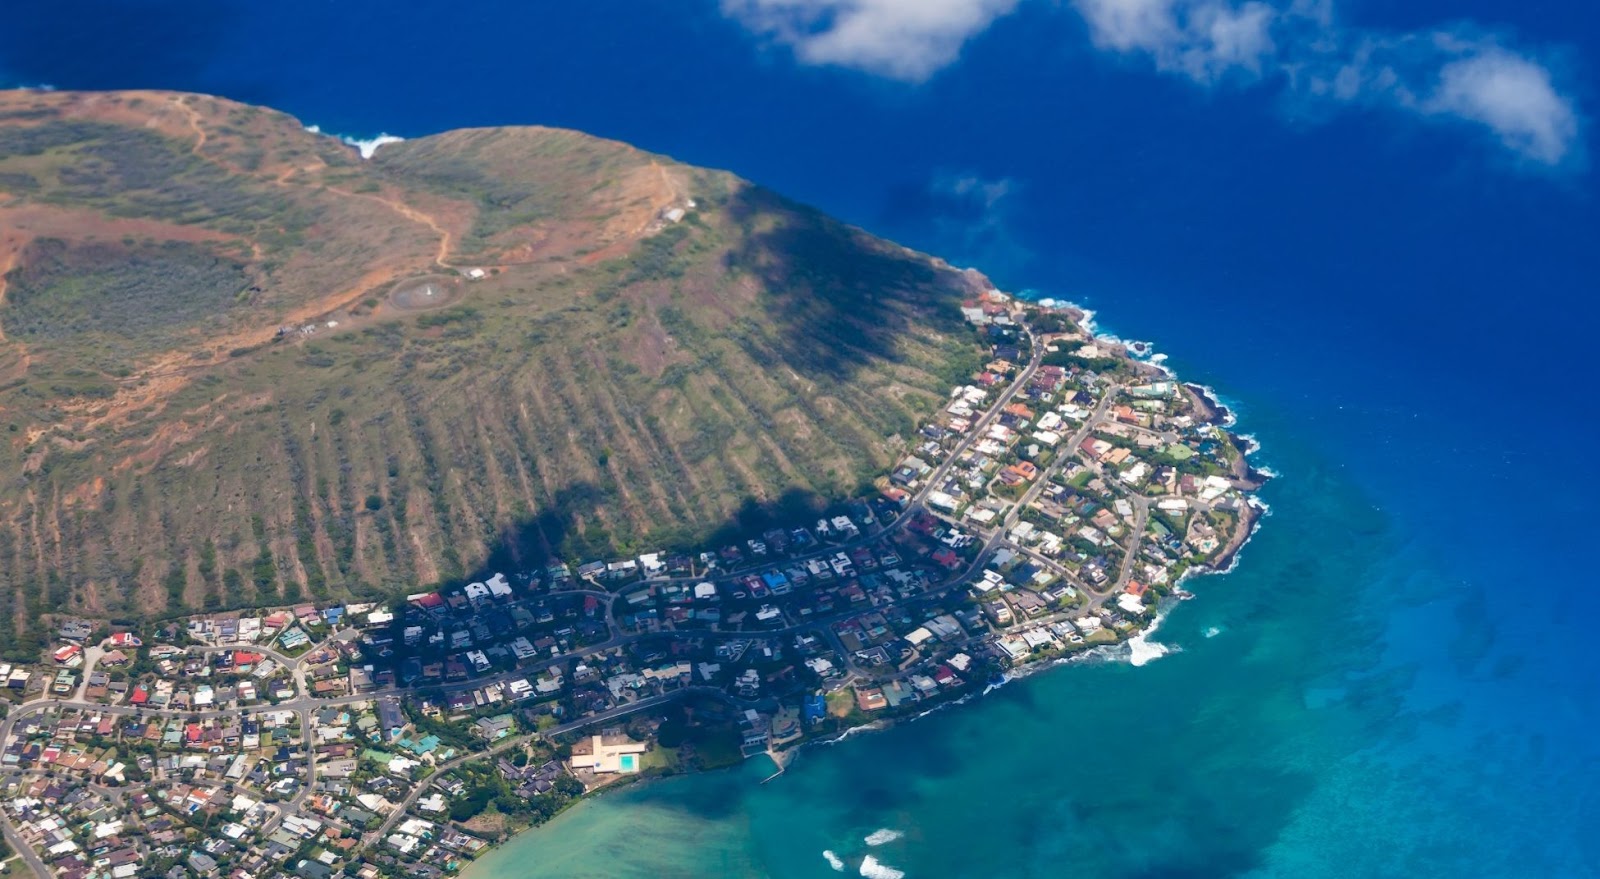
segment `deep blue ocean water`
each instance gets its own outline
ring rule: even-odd
[[[765,768],[655,784],[598,799],[491,857],[477,879],[547,876],[833,875],[820,851],[835,850],[853,872],[868,853],[910,876],[1530,876],[1600,876],[1600,664],[1593,643],[1600,445],[1590,360],[1600,311],[1600,223],[1593,172],[1520,170],[1474,131],[1355,110],[1315,123],[1291,121],[1272,87],[1200,89],[1087,50],[1081,24],[1043,4],[1028,5],[970,44],[960,63],[918,87],[794,63],[719,15],[713,2],[449,3],[18,0],[0,31],[0,84],[191,89],[274,106],[335,133],[416,136],[459,126],[534,123],[582,128],[698,164],[724,167],[887,236],[983,269],[1004,288],[1075,299],[1097,309],[1105,330],[1155,341],[1182,377],[1215,385],[1265,447],[1259,459],[1283,474],[1265,493],[1275,512],[1234,573],[1202,582],[1156,636],[1176,652],[1141,668],[1115,663],[1052,671],[909,726],[810,752],[780,781],[757,786]],[[1517,5],[1480,2],[1347,9],[1370,25],[1404,28],[1463,17],[1515,27],[1520,38],[1562,46],[1585,87],[1600,56],[1600,12],[1580,3]],[[882,826],[906,836],[869,852],[860,837]]]

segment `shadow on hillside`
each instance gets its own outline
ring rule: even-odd
[[[821,515],[842,509],[842,503],[803,489],[791,488],[773,501],[746,498],[731,518],[710,530],[666,525],[642,535],[618,535],[602,527],[596,515],[607,503],[605,495],[592,483],[584,482],[561,490],[553,500],[535,515],[504,530],[481,569],[471,579],[480,579],[498,571],[535,571],[558,560],[582,562],[656,551],[696,553],[740,544],[771,529],[807,526]]]
[[[731,195],[726,205],[729,217],[743,229],[742,241],[724,258],[727,269],[750,274],[761,281],[766,292],[759,302],[771,327],[767,344],[787,366],[812,378],[850,379],[860,368],[874,362],[899,361],[899,342],[906,334],[928,328],[946,332],[961,332],[959,305],[964,292],[958,275],[938,272],[926,262],[868,234],[759,187],[747,186]]]

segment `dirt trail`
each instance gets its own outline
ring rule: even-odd
[[[159,354],[134,375],[119,380],[122,389],[110,400],[89,405],[80,414],[89,415],[88,429],[109,422],[128,412],[148,407],[182,388],[192,375],[215,367],[213,363],[195,363],[190,351]],[[374,267],[349,284],[301,305],[285,316],[285,321],[294,324],[314,321],[331,312],[350,306],[357,298],[409,271],[404,265],[392,262]],[[316,187],[344,197],[376,201],[409,220],[428,227],[441,238],[435,261],[447,267],[446,259],[452,238],[449,232],[432,217],[392,198],[320,186]],[[224,159],[202,152],[209,139],[199,111],[189,104],[190,95],[172,101],[185,115],[196,140],[191,148],[192,154],[234,175],[255,176]],[[253,347],[270,341],[278,327],[265,326],[206,339],[204,344],[214,352]],[[310,184],[297,183],[290,179],[296,171],[315,171],[317,166],[291,168],[267,180],[276,186],[302,188]],[[16,260],[16,249],[0,253],[7,271]],[[263,255],[258,242],[251,242],[252,255],[258,263]]]
[[[434,263],[441,267],[448,268],[453,267],[448,259],[452,238],[452,233],[431,216],[400,201],[379,195],[367,193],[357,193],[331,186],[326,187],[327,191],[353,198],[370,200],[384,205],[406,219],[426,226],[440,237]]]
[[[333,186],[320,186],[323,190],[349,198],[373,201],[383,205],[410,221],[426,226],[440,238],[435,261],[440,266],[449,268],[448,255],[452,239],[451,233],[434,218],[398,200],[380,195],[356,192]],[[183,96],[174,101],[187,117],[189,126],[196,139],[191,151],[195,156],[212,163],[234,175],[251,177],[255,175],[220,158],[206,155],[202,151],[208,140],[208,134],[201,122],[201,115],[189,102],[191,96]],[[301,167],[289,167],[269,180],[274,185],[287,188],[301,186],[290,179],[298,172],[318,170],[320,166]]]

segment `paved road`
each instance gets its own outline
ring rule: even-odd
[[[3,813],[3,823],[0,823],[0,828],[8,845],[18,854],[33,874],[41,879],[50,879],[51,874],[47,866],[31,847],[25,843],[13,824],[9,813]]]
[[[207,653],[242,649],[267,655],[289,670],[295,681],[296,698],[258,709],[265,711],[291,710],[299,715],[307,762],[306,784],[268,824],[275,827],[302,803],[316,785],[315,742],[309,721],[313,710],[375,699],[382,695],[403,692],[406,688],[394,687],[325,699],[311,698],[305,679],[304,657],[329,644],[340,633],[334,632],[297,660],[260,645],[198,645],[187,648],[192,652]],[[928,494],[942,482],[961,455],[985,433],[1001,412],[1030,381],[1043,360],[1044,351],[1026,327],[1021,328],[1030,338],[1031,360],[914,493],[905,511],[893,523],[849,541],[824,546],[808,554],[786,557],[785,562],[805,560],[888,539],[921,509]],[[618,593],[598,590],[562,590],[559,594],[592,594],[604,601],[610,638],[576,652],[531,663],[508,672],[440,687],[446,691],[479,687],[541,672],[551,666],[593,656],[657,633],[622,635],[614,618],[615,599],[621,595],[661,583],[705,580],[701,577],[658,578],[631,585]],[[182,711],[84,702],[82,685],[71,700],[38,699],[15,707],[0,724],[0,745],[9,740],[18,721],[27,715],[60,708],[87,710],[117,716],[196,717],[202,719],[239,715],[239,710]],[[548,736],[589,726],[669,702],[696,691],[741,703],[720,688],[689,687],[617,707],[546,731]],[[780,629],[742,633],[694,632],[695,636],[770,637],[822,630],[847,663],[851,662],[830,625],[860,612],[851,609],[825,617]],[[9,816],[0,811],[0,830],[42,879],[49,877],[44,863],[18,838]],[[997,529],[974,562],[943,586],[922,595],[933,599],[959,586],[979,568],[1005,529]],[[426,786],[419,784],[376,833],[381,839]],[[440,770],[513,746],[528,737],[520,737],[485,751],[468,754],[440,766]],[[85,678],[93,660],[85,660]]]
[[[886,539],[907,524],[922,507],[927,496],[942,482],[961,455],[980,438],[1001,412],[1029,382],[1041,364],[1045,351],[1027,327],[1020,327],[1030,340],[1031,355],[1028,363],[976,423],[972,426],[940,464],[932,470],[920,489],[913,493],[903,512],[892,523],[848,541],[833,543],[810,552],[787,556],[760,564],[753,564],[742,570],[753,571],[771,564],[797,562],[834,554]],[[722,571],[715,575],[656,578],[629,584],[614,594],[623,595],[665,583],[697,582],[728,577],[738,572]]]
[[[1049,482],[1050,478],[1068,462],[1076,460],[1079,447],[1100,423],[1121,387],[1114,385],[1108,388],[1100,401],[1081,426],[1069,439],[1062,452],[1035,481],[1002,520],[1001,530],[1009,531],[1022,511],[1037,499]]]
[[[439,764],[429,779],[415,786],[377,830],[363,842],[370,845],[384,838],[415,802],[431,785],[431,779],[439,778],[447,771],[467,762],[488,757],[540,737],[549,738],[580,729],[605,723],[643,710],[668,704],[689,695],[702,695],[720,698],[739,704],[754,704],[740,702],[719,688],[691,686],[644,699],[538,732],[511,737],[485,750],[472,752]]]

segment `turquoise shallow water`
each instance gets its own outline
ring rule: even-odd
[[[1400,530],[1334,470],[1282,454],[1285,475],[1265,492],[1274,510],[1235,572],[1196,581],[1197,600],[1175,606],[1155,637],[1173,652],[1140,668],[1116,661],[1057,668],[913,723],[807,750],[785,776],[761,786],[770,764],[758,759],[736,771],[657,782],[607,794],[512,842],[470,869],[468,878],[744,876],[804,877],[834,875],[822,852],[833,851],[854,876],[867,856],[908,876],[1280,877],[1581,875],[1594,866],[1570,843],[1572,816],[1517,816],[1550,822],[1552,845],[1541,851],[1508,844],[1503,800],[1532,796],[1542,770],[1534,745],[1495,732],[1502,715],[1473,721],[1461,703],[1429,693],[1425,680],[1432,657],[1410,651],[1408,634],[1444,608],[1427,559],[1406,543]],[[1438,646],[1456,666],[1471,660],[1486,635],[1467,626],[1459,642]],[[863,839],[878,828],[898,831],[899,839],[872,847]]]
[[[1199,582],[1157,636],[1180,651],[1138,669],[1119,664],[1056,670],[909,726],[810,751],[782,780],[760,787],[767,765],[614,792],[489,856],[470,879],[589,876],[828,876],[827,848],[858,874],[868,832],[887,827],[905,832],[873,854],[908,877],[1575,877],[1600,875],[1600,663],[1593,648],[1597,410],[1586,384],[1600,311],[1600,204],[1591,167],[1555,177],[1522,173],[1468,132],[1353,111],[1332,120],[1289,120],[1273,85],[1200,91],[1092,51],[1068,4],[1022,3],[929,83],[904,87],[854,73],[793,65],[718,13],[725,4],[600,0],[562,4],[471,0],[398,14],[392,3],[22,0],[0,29],[0,82],[52,83],[63,88],[165,87],[208,91],[279,107],[334,132],[415,136],[465,125],[536,123],[571,126],[746,176],[877,232],[988,272],[1005,290],[1031,286],[1103,309],[1110,330],[1156,340],[1181,374],[1247,400],[1241,426],[1262,436],[1265,460],[1285,475],[1265,492],[1275,511],[1236,573]],[[1405,32],[1463,19],[1511,26],[1564,58],[1564,81],[1589,82],[1600,47],[1600,6],[1456,2],[1334,5],[1374,28]]]

